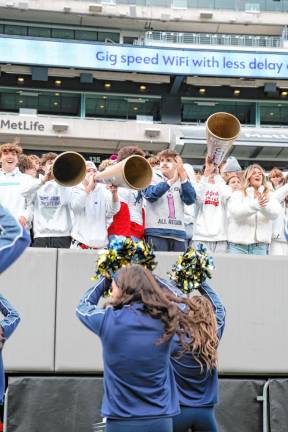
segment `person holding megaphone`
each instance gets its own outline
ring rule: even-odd
[[[108,240],[107,226],[113,216],[120,210],[120,203],[118,195],[118,188],[114,186],[106,186],[97,182],[96,173],[97,175],[97,168],[93,162],[87,160],[86,165],[86,176],[81,184],[76,186],[72,189],[71,202],[71,206],[74,216],[72,231],[72,242],[71,247],[81,249],[100,249],[107,246]]]
[[[39,179],[33,179],[33,182],[23,189],[22,193],[26,200],[33,209],[33,224],[34,238],[33,247],[62,248],[70,248],[71,242],[71,234],[72,224],[70,202],[71,204],[71,188],[66,187],[59,184],[55,181],[52,171],[53,164],[58,154],[50,152],[42,156],[42,166],[44,171],[44,175],[40,175]]]

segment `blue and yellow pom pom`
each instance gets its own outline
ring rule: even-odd
[[[190,294],[194,289],[198,289],[207,278],[212,278],[212,270],[215,268],[213,258],[209,256],[206,249],[203,244],[199,243],[196,248],[194,247],[189,247],[184,254],[180,255],[172,270],[169,274],[170,278],[174,281],[179,289],[185,294]]]

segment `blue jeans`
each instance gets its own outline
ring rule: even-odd
[[[182,241],[170,238],[165,238],[154,236],[147,235],[145,239],[147,243],[152,244],[153,246],[154,251],[164,251],[168,252],[171,251],[180,252],[184,252],[186,248],[186,246],[185,241]]]
[[[239,244],[235,243],[230,243],[229,241],[227,251],[228,253],[237,254],[259,255],[268,255],[269,249],[269,244],[265,243],[256,243],[248,245]]]
[[[113,420],[108,418],[106,425],[106,432],[173,432],[173,423],[172,418],[155,418],[151,419],[131,420]]]
[[[181,413],[173,418],[173,432],[187,432],[188,429],[191,428],[193,432],[195,431],[200,432],[217,432],[217,426],[214,413],[214,407],[188,407],[180,406]]]

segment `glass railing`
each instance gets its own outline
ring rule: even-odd
[[[245,1],[241,0],[103,0],[98,2],[104,5],[109,5],[126,4],[139,6],[160,7],[178,9],[191,9],[214,10],[221,10],[242,11],[251,13],[266,12],[288,12],[288,4],[287,0],[249,0]],[[92,0],[84,0],[88,2]]]
[[[104,5],[130,5],[152,7],[156,7],[178,9],[186,9],[217,10],[241,11],[250,13],[267,12],[288,12],[288,0],[211,0],[99,0],[95,3]],[[7,1],[0,0],[0,6],[4,7],[8,5]],[[89,0],[78,0],[79,3],[82,2],[94,4]],[[53,7],[51,3],[51,8]],[[15,4],[16,8],[17,4]]]
[[[282,47],[283,40],[282,36],[264,36],[248,35],[226,34],[212,34],[198,33],[176,32],[168,32],[150,31],[145,33],[144,39],[139,41],[139,44],[148,45],[162,44],[167,45],[179,44],[184,45],[203,45],[232,46],[255,47],[266,48],[264,47],[274,48],[278,48]]]

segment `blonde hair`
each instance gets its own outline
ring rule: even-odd
[[[251,174],[252,176],[254,170],[257,169],[261,170],[262,176],[262,184],[264,187],[264,192],[263,192],[267,197],[269,194],[269,186],[267,181],[265,175],[263,168],[258,164],[252,164],[246,168],[243,174],[242,183],[244,195],[247,195],[247,188],[251,186],[250,182]]]

